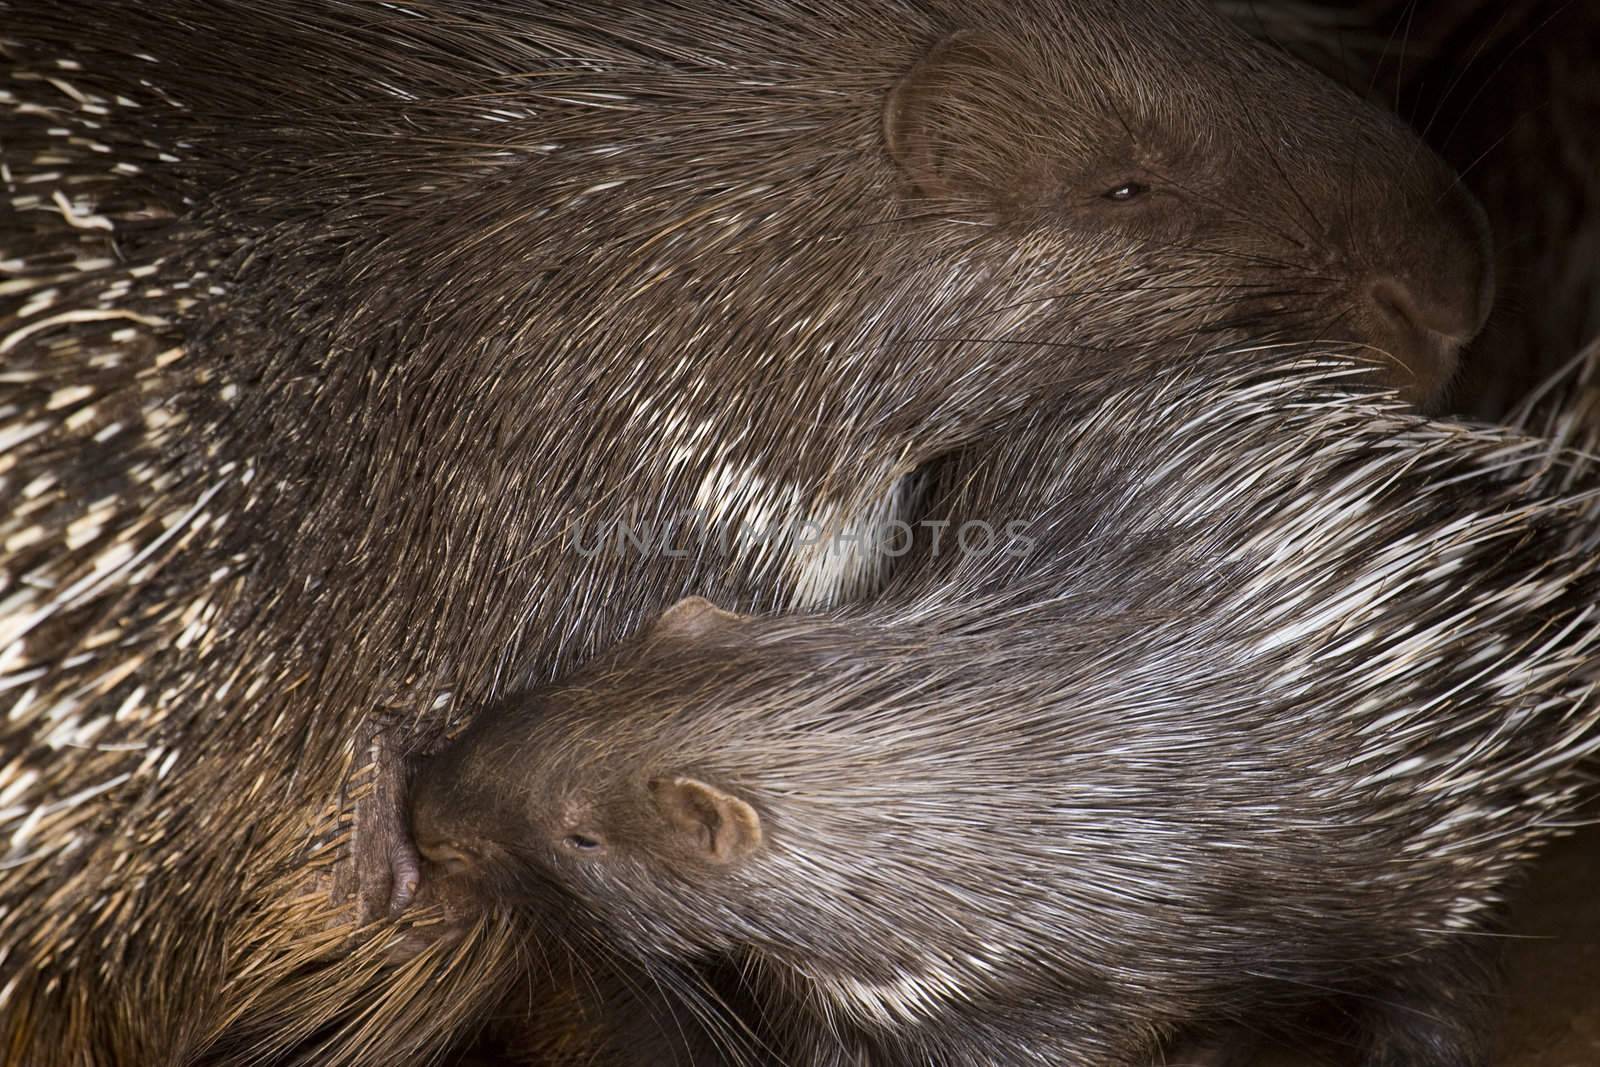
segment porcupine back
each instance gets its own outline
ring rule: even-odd
[[[287,641],[275,618],[310,627],[297,595],[322,580],[289,559],[359,551],[364,519],[318,505],[305,486],[322,457],[264,432],[314,388],[291,373],[273,341],[238,314],[240,259],[257,253],[260,235],[215,201],[217,188],[239,183],[254,145],[216,152],[228,115],[192,113],[172,59],[141,52],[133,24],[83,25],[71,51],[34,48],[4,32],[24,28],[8,19],[0,37],[0,183],[0,545],[0,680],[6,707],[0,730],[0,1047],[10,1062],[180,1062],[227,1022],[204,1009],[231,957],[253,949],[267,969],[223,990],[222,1002],[264,1017],[259,1027],[287,1046],[322,1027],[375,970],[375,956],[349,985],[286,983],[302,965],[346,947],[326,885],[341,843],[338,780],[357,758],[348,726],[383,692],[380,662],[343,681],[350,706],[322,721],[280,699],[330,667],[325,651]],[[455,1023],[449,1004],[430,993],[425,1032]],[[228,921],[256,906],[246,941],[229,940]],[[283,262],[262,270],[289,289],[305,277]],[[335,633],[347,604],[323,609],[322,633]],[[241,891],[277,881],[264,909]],[[257,1004],[248,980],[275,992],[271,975],[287,989]],[[467,951],[459,962],[469,971],[494,955]],[[276,362],[283,390],[261,388]],[[400,1050],[413,1044],[400,1025],[389,1032]],[[248,855],[255,881],[241,887],[240,866]],[[298,493],[312,498],[303,510],[281,507]],[[59,7],[49,16],[69,24],[81,14]],[[248,113],[249,85],[229,105]],[[297,940],[277,945],[287,917]],[[306,309],[315,292],[284,294]],[[321,798],[307,818],[302,792]],[[310,485],[337,499],[342,485]]]
[[[183,149],[162,134],[160,95],[98,92],[83,83],[80,62],[66,56],[31,62],[13,40],[0,40],[5,126],[0,140],[0,473],[0,675],[6,714],[0,724],[0,955],[0,1047],[30,1063],[85,1045],[80,1021],[108,1004],[160,1001],[165,951],[212,954],[207,938],[160,927],[144,900],[161,881],[206,892],[216,874],[200,854],[178,875],[155,843],[212,813],[189,808],[194,796],[166,788],[180,762],[199,759],[191,726],[196,705],[244,684],[272,683],[271,668],[247,680],[215,636],[250,615],[237,598],[245,579],[227,544],[250,491],[250,458],[210,452],[225,380],[194,357],[185,325],[216,294],[196,227],[185,221],[195,189],[177,167]],[[134,1041],[122,1051],[134,1060],[160,1062],[154,1050]],[[206,796],[204,803],[226,818],[225,803]]]

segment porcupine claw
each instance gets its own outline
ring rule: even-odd
[[[355,800],[352,844],[353,886],[359,921],[364,924],[401,914],[412,903],[420,882],[420,858],[413,841],[404,806],[406,793],[406,765],[392,733],[380,727],[373,729],[367,745],[367,772],[370,776],[370,787]]]

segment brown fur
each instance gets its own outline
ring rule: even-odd
[[[430,867],[423,888],[478,899],[458,919],[512,909],[553,939],[604,943],[648,984],[663,962],[728,958],[758,987],[767,1052],[731,1045],[734,1060],[792,1065],[1145,1067],[1178,1035],[1284,1026],[1324,999],[1343,1008],[1362,1067],[1485,1067],[1498,904],[1532,849],[1573,816],[1587,781],[1574,770],[1600,748],[1600,579],[1593,471],[1569,496],[1570,459],[1513,433],[1423,421],[1350,397],[1337,378],[1267,383],[1237,370],[1166,367],[1137,383],[1081,393],[1084,408],[1041,415],[951,464],[936,496],[949,518],[1026,519],[1023,552],[946,553],[869,605],[785,618],[727,618],[691,604],[567,680],[501,701],[419,773],[413,820]]]
[[[1389,372],[1421,401],[1438,395],[1483,300],[1477,227],[1448,172],[1393,121],[1235,31],[1196,0],[686,4],[367,0],[10,0],[3,8],[6,189],[0,212],[0,333],[7,656],[0,778],[0,1041],[32,1064],[191,1061],[356,1063],[376,1027],[391,1059],[425,1055],[499,994],[497,942],[479,941],[473,970],[439,958],[440,985],[385,970],[392,924],[361,928],[338,871],[374,824],[359,809],[388,779],[366,763],[376,717],[401,749],[431,743],[452,713],[576,665],[690,591],[750,610],[830,605],[876,589],[889,568],[877,545],[837,556],[783,533],[724,552],[715,538],[746,523],[809,521],[837,533],[913,507],[907,476],[1095,364],[1150,343],[1177,360],[1202,340],[1263,335],[1355,337],[1390,352]],[[686,555],[581,556],[571,535],[696,507],[711,513]],[[379,897],[392,897],[404,871],[379,872]]]

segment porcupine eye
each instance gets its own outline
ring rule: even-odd
[[[1102,195],[1104,199],[1120,203],[1135,200],[1148,192],[1148,187],[1138,182],[1127,182],[1112,188]]]
[[[574,832],[566,836],[564,843],[567,847],[575,851],[592,853],[599,851],[602,847],[602,842],[597,838],[581,833]]]

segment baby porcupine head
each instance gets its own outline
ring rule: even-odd
[[[633,930],[636,947],[666,956],[730,946],[720,931],[737,925],[727,913],[737,909],[739,865],[766,846],[762,815],[720,771],[701,716],[690,711],[697,697],[734,700],[745,694],[725,692],[685,666],[684,651],[736,657],[742,618],[692,596],[669,609],[641,636],[623,646],[627,659],[585,670],[572,680],[484,713],[446,751],[421,763],[413,788],[411,825],[428,868],[422,890],[423,902],[440,901],[462,913],[496,903],[532,908],[556,937],[567,927],[566,908],[601,909],[592,919]],[[737,668],[718,680],[737,679]]]

